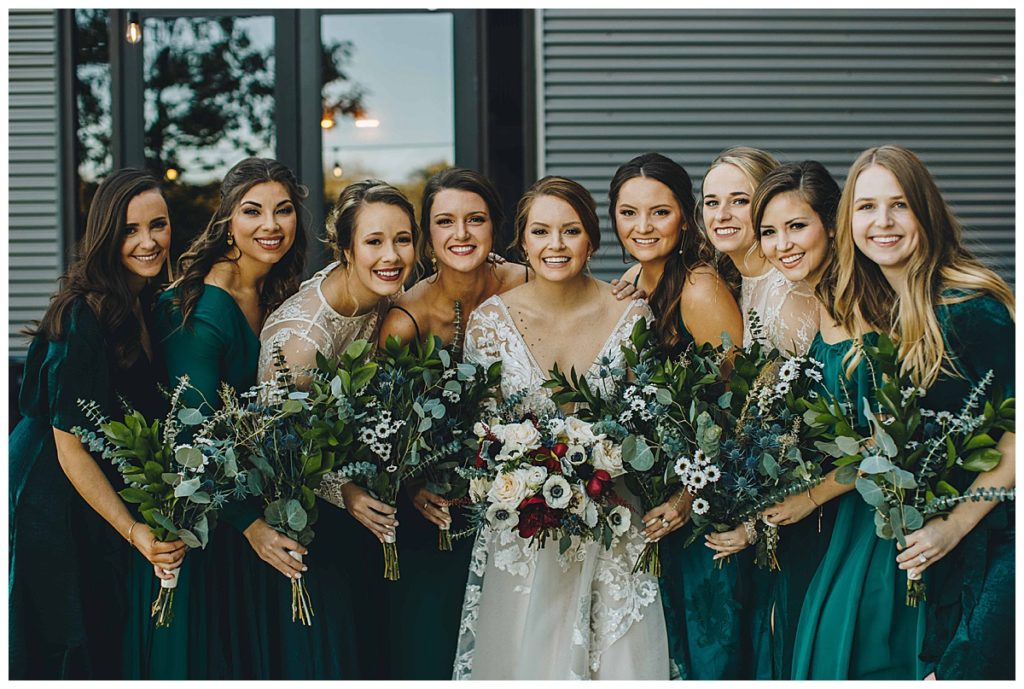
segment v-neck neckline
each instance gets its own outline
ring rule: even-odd
[[[542,379],[547,379],[547,374],[540,365],[530,347],[516,325],[515,320],[512,316],[507,304],[503,300],[500,295],[494,295],[524,348],[532,366]],[[584,378],[598,365],[610,342],[624,321],[631,308],[631,303],[624,310],[606,338],[594,359],[582,374]]]
[[[211,283],[204,283],[204,288],[212,287],[223,293],[230,301],[239,315],[246,324],[246,329],[254,338],[258,342],[260,338],[259,334],[254,331],[245,314],[241,307],[231,293],[219,286]]]

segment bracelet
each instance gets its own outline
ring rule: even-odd
[[[671,505],[673,509],[678,509],[679,505],[687,495],[685,489],[679,491],[673,499]]]
[[[138,523],[138,522],[134,520],[128,531],[127,538],[129,544],[133,549],[135,546],[132,537],[132,533],[134,528]]]
[[[815,506],[819,508],[822,506],[814,500],[811,494],[811,489],[812,488],[808,487],[806,492],[808,497]]]

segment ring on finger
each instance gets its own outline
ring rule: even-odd
[[[918,559],[919,563],[923,564],[926,563],[928,558],[922,553],[920,554],[919,555],[917,559]]]
[[[661,524],[663,528],[667,528],[671,525],[670,524],[669,520],[663,517],[662,519],[661,517]]]
[[[773,522],[769,521],[769,516],[767,515],[762,516],[762,521],[766,526],[775,528],[774,527],[776,526]]]

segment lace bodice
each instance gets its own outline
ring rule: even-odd
[[[777,348],[783,352],[805,353],[819,328],[818,303],[811,289],[804,284],[791,282],[777,269],[773,267],[763,275],[750,278],[742,277],[741,300],[740,305],[744,320],[744,347],[752,345],[753,337],[750,314],[752,310],[758,314],[763,334],[762,344]]]
[[[669,665],[664,619],[657,579],[646,573],[633,573],[631,568],[644,547],[638,501],[619,478],[614,485],[616,493],[633,505],[630,530],[614,538],[609,550],[596,543],[574,544],[563,555],[553,543],[543,549],[508,530],[496,532],[485,522],[477,535],[470,564],[453,679],[668,679]],[[514,323],[508,308],[498,295],[483,302],[471,315],[466,328],[465,360],[485,365],[502,361],[501,394],[525,393],[521,411],[549,412],[555,408],[549,390],[540,387],[546,377]],[[638,319],[654,320],[647,303],[636,299],[625,310],[584,377],[592,387],[607,395],[616,381],[601,372],[611,368],[626,369],[622,348]]]
[[[467,361],[488,366],[496,361],[502,361],[501,393],[506,398],[513,393],[527,391],[523,404],[527,410],[550,411],[554,407],[549,390],[540,386],[548,376],[538,363],[519,332],[506,305],[498,294],[481,303],[470,316],[466,329],[465,357]],[[625,363],[621,348],[628,340],[635,323],[642,318],[652,323],[653,315],[648,305],[642,300],[634,300],[625,310],[595,359],[584,375],[593,388],[607,394],[611,393],[612,379],[601,373],[609,368],[625,369]]]
[[[360,316],[350,317],[337,313],[326,300],[321,287],[323,281],[331,271],[340,266],[339,262],[334,262],[316,273],[301,284],[300,288],[267,318],[260,335],[261,347],[258,369],[259,381],[271,381],[275,376],[274,349],[279,346],[297,382],[309,381],[304,371],[315,366],[317,350],[329,359],[335,356],[356,339],[367,339],[374,343],[378,325],[391,302],[385,298],[376,309]]]

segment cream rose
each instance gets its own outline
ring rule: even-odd
[[[483,502],[487,497],[493,481],[488,477],[479,477],[470,479],[469,486],[469,495],[472,502],[476,503]]]
[[[493,503],[503,503],[517,505],[526,497],[528,489],[525,472],[520,469],[511,472],[498,474],[488,492],[488,498]]]
[[[585,422],[575,417],[570,417],[565,419],[564,430],[569,440],[570,444],[577,444],[590,445],[604,438],[604,434],[594,435],[591,424]]]
[[[541,488],[548,476],[547,468],[543,466],[530,466],[525,468],[526,480],[527,485],[531,490],[535,491]]]
[[[613,479],[625,473],[623,463],[621,446],[609,440],[605,439],[595,445],[592,455],[592,463],[596,469],[602,469],[608,472]]]
[[[532,423],[527,422],[523,423],[502,425],[500,435],[497,428],[492,429],[504,444],[522,450],[527,450],[534,449],[540,445],[541,435]]]

